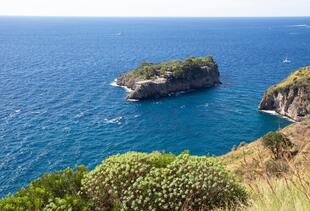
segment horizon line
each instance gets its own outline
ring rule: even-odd
[[[310,18],[310,15],[304,16],[94,16],[74,15],[28,15],[1,15],[0,13],[0,17],[53,17],[58,18],[56,17],[71,18]]]

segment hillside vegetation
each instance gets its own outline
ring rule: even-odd
[[[270,133],[259,139],[249,144],[243,144],[239,147],[235,147],[232,151],[219,158],[226,167],[237,175],[242,182],[247,188],[250,200],[248,206],[241,206],[239,210],[256,211],[305,211],[310,210],[310,119],[306,119],[301,122],[295,123],[283,129]],[[271,147],[279,147],[280,151],[273,151]]]
[[[275,178],[268,178],[257,180],[247,184],[247,188],[251,199],[248,207],[243,207],[239,210],[246,211],[306,211],[310,210],[310,189],[309,180],[310,182],[309,172],[298,175],[298,174],[289,177]]]
[[[310,66],[305,66],[307,67],[300,68],[299,70],[295,71],[285,79],[284,80],[268,89],[267,92],[268,93],[272,92],[276,90],[285,90],[292,89],[300,87],[305,87],[309,88],[310,86]]]
[[[268,164],[273,165],[270,163],[273,159],[273,153],[263,145],[263,137],[258,140],[240,147],[220,157],[220,159],[227,168],[232,171],[246,180],[251,180],[259,178],[262,173],[266,171],[266,167],[268,167]],[[309,163],[310,157],[310,119],[305,119],[307,120],[290,125],[285,128],[279,130],[278,133],[283,134],[287,138],[294,144],[291,148],[292,157],[286,157],[277,161],[280,163],[284,160],[289,160],[289,164],[297,168],[303,168]]]
[[[260,139],[249,144],[242,144],[222,157],[192,156],[185,152],[179,156],[169,153],[143,153],[131,152],[124,154],[114,155],[106,159],[93,170],[89,172],[84,166],[78,166],[76,170],[67,169],[44,175],[30,183],[29,187],[23,188],[13,195],[0,199],[0,210],[6,211],[25,210],[142,210],[180,210],[184,211],[193,210],[218,210],[263,211],[289,211],[293,210],[304,211],[310,210],[310,118],[301,122],[295,123],[283,129],[269,133]]]
[[[96,169],[86,174],[84,170],[80,168],[75,172],[69,169],[55,173],[47,174],[30,184],[28,188],[22,189],[16,194],[0,200],[0,211],[15,210],[137,210],[141,211],[148,210],[207,210],[225,207],[235,207],[242,203],[246,202],[247,196],[245,189],[235,180],[234,176],[224,169],[217,159],[204,156],[190,156],[187,152],[177,156],[170,154],[154,152],[149,154],[132,152],[124,154],[112,156],[103,161]]]
[[[6,198],[0,199],[0,211],[28,211],[51,210],[90,210],[90,207],[87,198],[84,194],[80,192],[81,186],[81,181],[87,173],[87,168],[83,166],[77,166],[75,171],[69,168],[65,169],[65,170],[43,175],[39,178],[31,182],[28,187],[20,189],[16,194],[12,195],[8,195]]]

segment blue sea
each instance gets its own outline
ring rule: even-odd
[[[150,152],[156,150],[177,153],[187,150],[196,155],[220,155],[226,153],[235,145],[242,141],[251,142],[267,132],[290,124],[288,120],[268,114],[259,112],[257,108],[264,91],[269,86],[280,81],[296,68],[310,64],[310,18],[92,18],[30,17],[0,17],[0,196],[16,191],[43,173],[83,164],[92,169],[109,155],[131,151]],[[158,62],[195,56],[204,56],[212,54],[219,65],[222,85],[214,88],[161,99],[138,102],[129,102],[125,100],[126,92],[122,89],[111,85],[114,79],[121,74],[136,67],[142,62]],[[287,56],[291,62],[285,65],[282,61]]]

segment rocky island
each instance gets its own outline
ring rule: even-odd
[[[291,74],[288,78],[277,84],[269,88],[265,93],[259,107],[260,110],[269,110],[274,111],[281,115],[288,117],[296,121],[300,121],[310,116],[310,65],[299,69]]]
[[[204,88],[212,87],[221,83],[219,79],[219,75],[218,66],[212,57],[208,56],[209,57],[190,57],[184,60],[164,62],[156,64],[150,63],[143,63],[137,68],[118,77],[116,81],[117,85],[125,87],[130,90],[126,99],[133,99],[137,100],[163,97],[177,92],[194,90]]]

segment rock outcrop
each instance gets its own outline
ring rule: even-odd
[[[259,106],[259,110],[271,110],[276,112],[281,115],[288,117],[296,121],[301,121],[301,120],[310,116],[310,66],[299,69],[294,72],[286,79],[280,83],[271,87],[266,91],[262,100]]]
[[[219,79],[219,75],[218,66],[211,56],[208,57],[198,58],[191,57],[181,61],[173,61],[156,64],[144,63],[135,70],[125,73],[116,79],[117,85],[126,87],[130,90],[126,99],[134,99],[139,100],[144,99],[164,97],[177,92],[194,90],[204,88],[212,87],[221,83]]]

